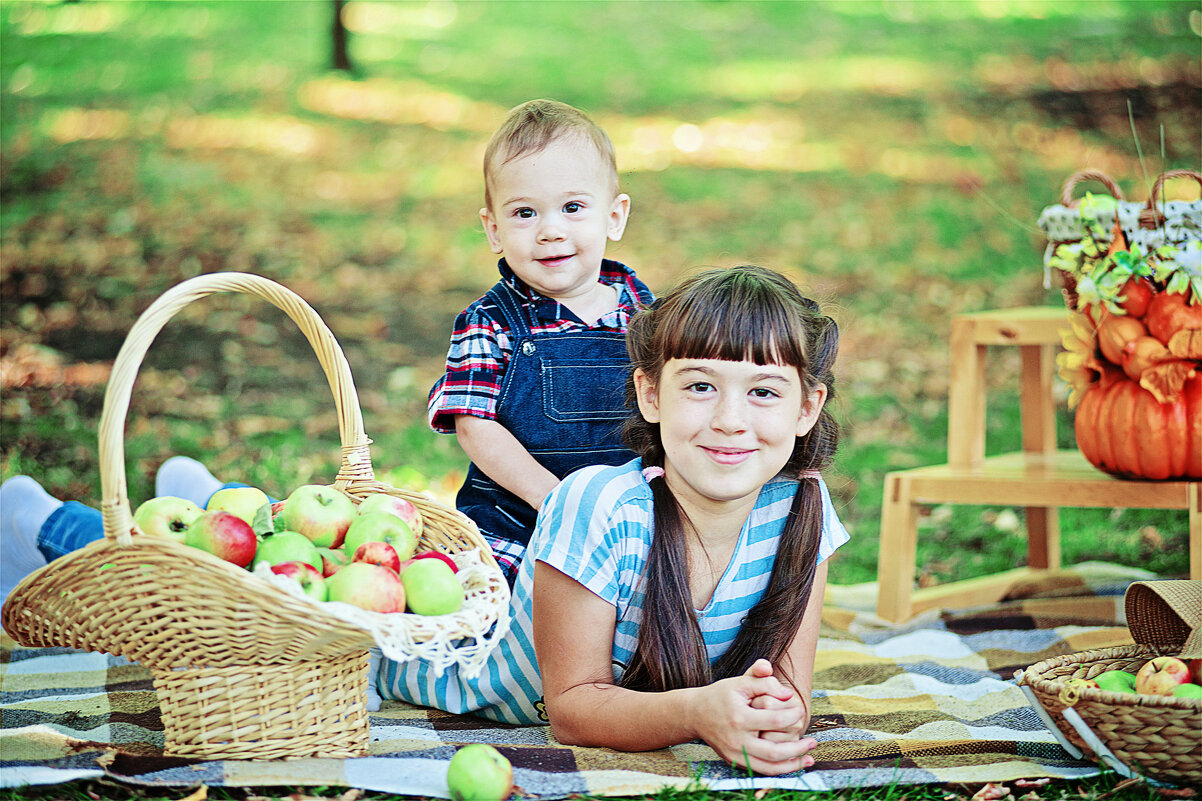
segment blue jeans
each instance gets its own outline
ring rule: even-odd
[[[100,511],[75,501],[66,501],[48,517],[40,529],[37,540],[37,546],[48,562],[80,548],[104,536],[102,515]],[[233,482],[222,485],[223,488],[248,486],[246,484]]]

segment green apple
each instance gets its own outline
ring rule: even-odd
[[[460,747],[453,756],[448,767],[447,782],[451,798],[455,801],[502,801],[510,796],[513,790],[513,771],[510,762],[493,746],[481,742]]]
[[[146,534],[170,538],[182,543],[189,526],[205,512],[200,507],[189,500],[172,496],[160,496],[146,501],[139,506],[133,516],[135,524]]]
[[[1135,675],[1129,672],[1120,670],[1109,670],[1095,676],[1094,680],[1100,689],[1109,691],[1135,694]]]
[[[294,490],[286,500],[278,519],[285,530],[296,531],[307,537],[317,546],[334,548],[340,546],[356,512],[355,505],[349,497],[332,486],[316,485],[302,485]]]
[[[250,525],[254,525],[257,514],[262,507],[271,505],[271,500],[263,491],[253,487],[227,487],[218,490],[211,496],[206,505],[206,511],[227,511],[241,518]]]
[[[404,586],[409,611],[420,615],[439,615],[457,612],[463,605],[465,598],[464,588],[454,572],[445,562],[435,559],[414,559],[404,566],[400,575],[401,581]]]
[[[272,566],[286,562],[297,561],[312,565],[320,574],[323,570],[323,560],[318,548],[307,538],[298,532],[282,531],[266,536],[260,541],[253,561],[255,565],[265,562]]]
[[[416,536],[404,520],[390,513],[369,511],[358,515],[353,519],[347,532],[342,547],[346,553],[352,555],[365,543],[374,541],[387,543],[395,549],[399,560],[403,561],[413,556],[417,546]]]
[[[403,498],[385,493],[376,493],[365,497],[358,507],[358,513],[362,515],[371,512],[386,512],[397,516],[404,520],[415,534],[420,534],[423,526],[423,519],[421,513],[413,503]]]
[[[1202,699],[1202,686],[1192,683],[1182,683],[1173,691],[1172,696],[1177,698],[1196,699]]]

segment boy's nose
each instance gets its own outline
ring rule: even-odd
[[[544,217],[539,229],[539,241],[545,242],[561,240],[564,238],[561,226],[552,218]]]

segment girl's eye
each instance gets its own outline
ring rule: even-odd
[[[705,393],[713,390],[713,386],[706,382],[692,382],[685,387],[687,391],[695,393]]]
[[[563,208],[563,211],[568,214],[574,214],[580,212],[584,207],[578,202],[573,201],[565,204]]]
[[[513,213],[517,217],[523,219],[528,219],[533,217],[534,213],[533,209],[525,207],[516,209]]]
[[[751,390],[751,394],[758,399],[769,399],[779,397],[779,394],[773,390],[766,388],[756,388]]]

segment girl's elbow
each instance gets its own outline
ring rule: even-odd
[[[588,728],[573,720],[570,715],[558,714],[548,709],[548,716],[552,732],[557,742],[563,745],[585,747],[598,744],[589,735]]]

